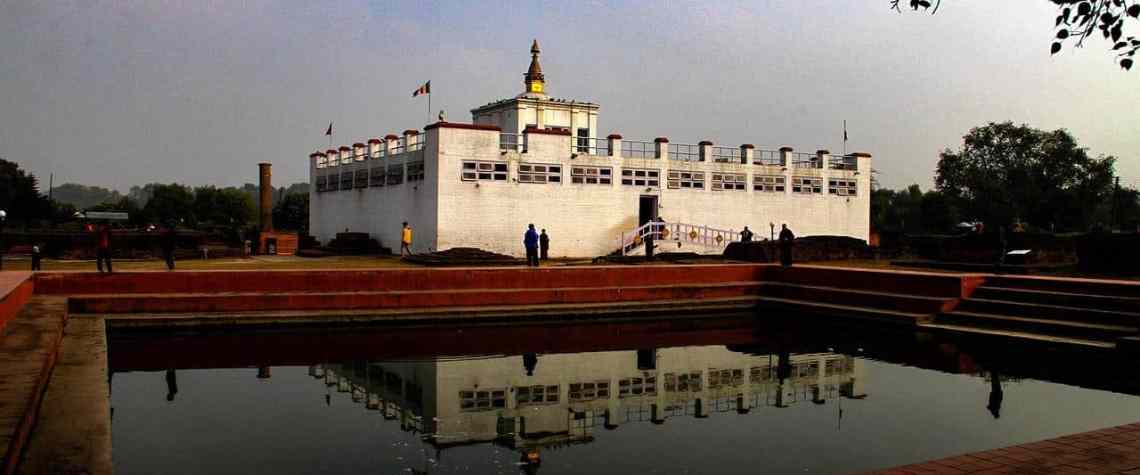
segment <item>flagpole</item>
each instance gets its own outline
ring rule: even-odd
[[[431,94],[430,89],[427,94],[428,98],[427,109],[427,118],[429,125],[431,122]]]
[[[846,151],[848,137],[847,134],[846,124],[846,120],[844,120],[843,123],[844,136],[843,143],[843,154],[845,158],[847,155],[847,149]]]

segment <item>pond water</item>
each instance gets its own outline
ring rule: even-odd
[[[118,473],[757,473],[855,473],[1140,421],[1140,399],[1133,362],[1034,348],[993,347],[908,333],[861,332],[850,328],[758,327],[749,317],[689,321],[452,328],[385,328],[193,334],[111,333],[113,456]]]

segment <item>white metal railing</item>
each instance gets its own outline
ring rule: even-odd
[[[715,146],[711,147],[712,161],[723,163],[740,163],[742,150],[740,148]]]
[[[618,249],[621,255],[625,255],[643,244],[645,240],[650,238],[659,241],[679,242],[699,245],[712,248],[723,248],[737,239],[738,233],[734,231],[693,224],[650,221],[631,231],[622,232],[619,238]]]
[[[829,168],[833,170],[858,170],[857,158],[851,155],[843,156],[834,155],[830,157],[829,164]]]
[[[669,158],[671,160],[690,161],[698,161],[700,158],[700,152],[701,146],[693,144],[671,143],[668,144]]]
[[[792,168],[822,168],[818,155],[808,153],[794,152],[792,155]]]
[[[771,166],[783,166],[784,164],[782,154],[779,150],[754,150],[753,164]]]
[[[621,143],[621,156],[624,158],[631,158],[648,159],[657,158],[656,143],[643,141],[623,140]]]
[[[500,150],[506,151],[526,152],[526,138],[525,134],[500,133]]]
[[[573,153],[601,156],[609,156],[609,143],[608,139],[604,138],[576,137],[571,147]]]

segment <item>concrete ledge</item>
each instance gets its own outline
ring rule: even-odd
[[[85,317],[71,319],[67,322],[57,361],[43,398],[35,428],[28,442],[18,472],[32,474],[57,473],[113,474],[111,423],[105,324],[102,318]]]
[[[56,297],[34,297],[6,327],[4,336],[0,340],[0,467],[5,475],[14,473],[19,457],[36,421],[41,399],[55,363],[67,316],[65,299]]]
[[[755,281],[770,265],[757,264],[714,264],[706,265],[558,267],[537,269],[521,267],[473,268],[378,269],[374,270],[231,271],[123,272],[108,275],[89,272],[58,272],[36,273],[36,293],[56,295],[99,294],[266,292],[331,292],[421,290],[603,287],[739,281]]]
[[[485,289],[371,292],[196,294],[151,294],[116,296],[77,296],[69,299],[69,310],[74,313],[105,314],[184,312],[268,312],[288,310],[313,311],[368,309],[493,306],[502,305],[547,305],[622,302],[651,302],[661,300],[722,298],[759,294],[763,284],[758,282],[726,282],[717,284],[712,283],[627,287],[583,288]]]

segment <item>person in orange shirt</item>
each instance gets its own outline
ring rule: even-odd
[[[403,222],[403,226],[401,240],[401,249],[400,247],[401,256],[408,255],[412,254],[410,247],[412,243],[413,235],[413,231],[407,222]]]

